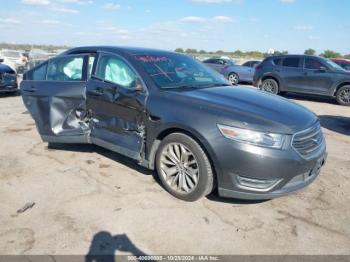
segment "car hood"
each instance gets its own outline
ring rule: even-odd
[[[281,97],[261,91],[248,88],[227,86],[223,87],[218,87],[199,89],[193,89],[186,91],[177,91],[176,93],[181,96],[191,100],[191,105],[198,107],[202,110],[217,114],[218,124],[228,125],[260,131],[290,134],[306,129],[318,121],[317,117],[314,113],[302,106]]]
[[[350,71],[348,71],[344,69],[345,70],[339,70],[333,71],[336,73],[340,75],[344,76],[348,78],[350,78]]]

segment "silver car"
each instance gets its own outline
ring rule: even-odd
[[[252,61],[248,61],[241,65],[236,65],[231,59],[219,58],[213,58],[203,61],[203,63],[204,63],[210,67],[217,71],[223,75],[229,80],[232,85],[236,85],[240,82],[253,82],[253,78],[255,71],[255,67],[261,62],[259,61],[254,60]]]

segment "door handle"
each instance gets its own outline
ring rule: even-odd
[[[31,93],[34,93],[38,90],[34,88],[29,88],[31,89],[23,89],[23,91]]]
[[[101,96],[103,94],[103,90],[99,89],[96,89],[89,92],[89,93],[94,96]]]

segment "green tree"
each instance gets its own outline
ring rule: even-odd
[[[188,54],[196,54],[197,52],[197,50],[195,49],[187,48],[185,52]]]
[[[258,51],[248,51],[250,52],[246,52],[245,54],[250,57],[257,58],[263,58],[264,54],[262,52]]]
[[[184,53],[184,49],[182,48],[177,48],[176,47],[175,52],[181,53]]]
[[[201,54],[205,54],[208,53],[204,50],[200,50],[199,53]]]
[[[306,50],[305,50],[304,54],[307,55],[316,55],[316,51],[314,49],[310,48]]]
[[[338,58],[342,57],[341,54],[331,50],[326,50],[321,54],[319,55],[322,56],[326,58]]]
[[[240,50],[237,50],[233,52],[233,55],[237,57],[241,57],[245,55],[245,53]]]
[[[350,59],[350,54],[346,54],[348,55],[344,55],[345,60],[346,59]]]

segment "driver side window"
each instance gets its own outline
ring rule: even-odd
[[[97,77],[104,80],[118,85],[129,89],[133,89],[133,84],[137,79],[136,75],[133,71],[124,61],[117,57],[110,55],[102,55],[99,59],[98,66],[96,72]]]

